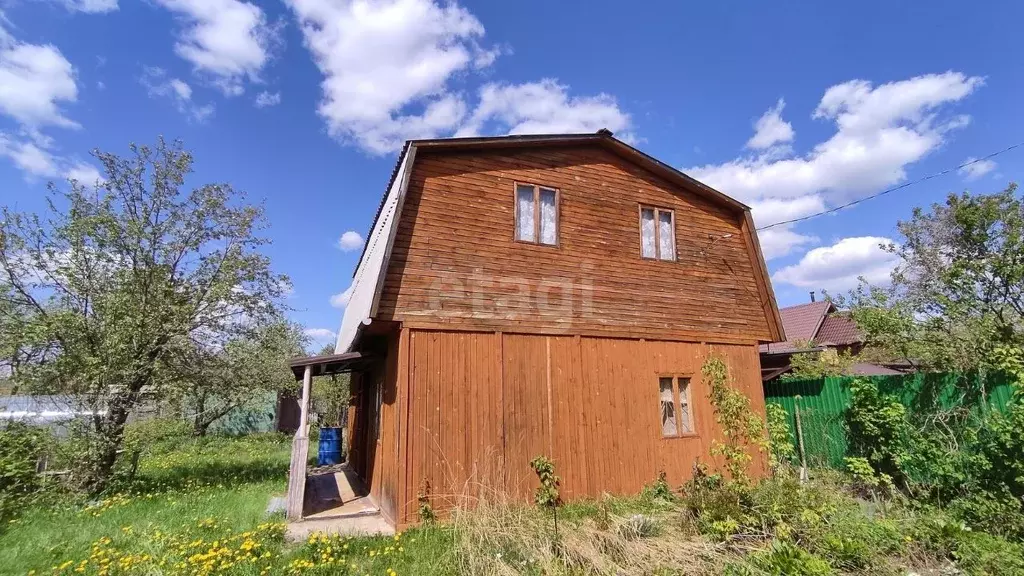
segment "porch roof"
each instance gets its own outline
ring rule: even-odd
[[[359,352],[349,352],[340,354],[319,355],[293,358],[289,362],[289,366],[296,380],[302,380],[306,366],[311,368],[311,376],[317,376],[328,375],[351,371],[357,369],[373,358],[369,356],[365,356]]]

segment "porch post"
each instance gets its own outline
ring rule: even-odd
[[[306,467],[308,456],[308,424],[309,404],[311,392],[311,366],[307,365],[304,370],[302,393],[300,401],[300,423],[293,440],[291,459],[289,473],[288,495],[286,504],[288,520],[293,521],[301,520],[303,511],[304,493],[306,478]]]

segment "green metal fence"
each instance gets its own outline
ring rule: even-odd
[[[832,377],[821,379],[767,382],[764,387],[766,402],[780,405],[786,410],[794,440],[796,439],[796,408],[799,408],[806,457],[809,466],[843,467],[847,449],[845,413],[850,401],[850,383],[857,377]],[[996,373],[963,375],[947,373],[931,374],[920,373],[896,376],[867,377],[878,384],[880,391],[899,399],[913,414],[928,414],[964,406],[977,406],[981,415],[990,410],[1004,410],[1012,396],[1012,386],[1007,375]]]

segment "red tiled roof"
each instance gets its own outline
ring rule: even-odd
[[[780,314],[782,318],[785,333],[788,338],[786,342],[766,344],[760,346],[760,352],[782,353],[791,352],[801,348],[795,345],[797,341],[805,341],[814,340],[826,315],[834,307],[828,300],[803,304],[780,309]]]
[[[826,316],[815,338],[815,343],[821,345],[832,345],[839,346],[852,344],[861,342],[863,338],[855,323],[849,315],[841,312],[836,312]]]

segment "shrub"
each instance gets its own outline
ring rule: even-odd
[[[856,457],[865,458],[877,473],[887,475],[897,483],[905,480],[903,465],[909,451],[910,429],[906,415],[906,408],[899,402],[882,394],[875,383],[866,379],[856,379],[850,384],[851,398],[850,405],[846,413],[846,422],[848,430],[849,453]]]
[[[1007,492],[1018,499],[1024,498],[1024,460],[1021,456],[1024,452],[1024,402],[1024,390],[1017,384],[1013,397],[1004,412],[991,414],[982,428],[978,431],[975,449],[981,457],[973,471],[979,484],[984,489],[1001,493]]]
[[[992,535],[972,531],[964,533],[957,542],[953,555],[957,562],[958,566],[968,574],[982,576],[1019,576],[1024,573],[1024,545],[1014,543]]]
[[[796,454],[793,436],[789,426],[789,415],[781,405],[768,403],[766,407],[766,422],[769,441],[769,452],[773,468],[776,472],[782,467],[792,464]]]
[[[643,494],[647,498],[663,500],[669,502],[675,501],[677,496],[667,481],[667,474],[662,470],[654,482],[644,487]]]
[[[711,454],[723,456],[725,463],[724,467],[732,481],[743,484],[749,483],[748,466],[752,458],[751,451],[755,449],[763,450],[767,448],[767,440],[765,436],[764,422],[750,407],[749,398],[730,384],[727,365],[720,357],[710,357],[702,364],[702,377],[709,390],[709,399],[713,407],[716,421],[722,428],[725,441],[712,440]]]
[[[898,555],[904,551],[906,540],[899,524],[889,519],[872,518],[856,505],[838,507],[826,516],[814,531],[808,530],[805,535],[807,544],[810,549],[828,560],[831,565],[840,569],[854,571],[882,565],[887,557]]]
[[[425,524],[432,524],[437,521],[437,517],[430,500],[430,484],[428,480],[424,479],[421,483],[420,489],[417,495],[417,499],[418,505],[417,514],[421,522]]]
[[[826,561],[788,542],[776,541],[766,550],[753,554],[751,560],[753,564],[765,572],[774,576],[815,576],[832,574],[833,570]]]
[[[37,495],[42,488],[42,483],[37,471],[38,460],[44,454],[49,434],[42,429],[17,422],[10,422],[0,430],[0,530],[2,530],[24,505]]]
[[[1014,497],[1006,488],[992,492],[978,491],[950,502],[948,509],[952,516],[962,521],[973,529],[980,530],[1002,537],[1024,541],[1024,506],[1020,499]]]
[[[536,505],[541,508],[550,510],[553,519],[554,533],[556,542],[559,538],[558,525],[558,509],[562,503],[559,491],[560,477],[555,474],[554,463],[548,458],[544,456],[537,456],[530,462],[530,466],[536,474],[540,483],[535,492],[534,500]]]

